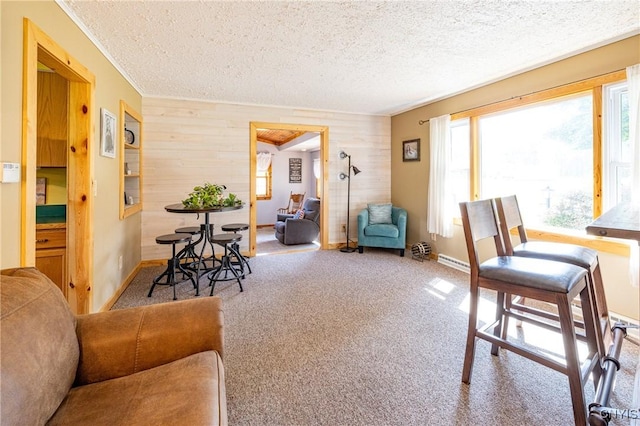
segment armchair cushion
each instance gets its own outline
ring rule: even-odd
[[[72,388],[48,425],[90,424],[95,425],[118,424],[114,419],[114,413],[118,413],[123,423],[134,425],[141,424],[175,425],[184,424],[224,424],[226,420],[226,409],[211,390],[212,385],[219,395],[225,398],[223,366],[220,358],[215,351],[205,351],[153,368],[112,380],[101,381],[84,386]]]
[[[305,211],[302,209],[300,209],[294,214],[293,219],[303,219],[305,214]]]
[[[397,226],[392,224],[375,224],[367,226],[364,230],[365,236],[372,237],[378,237],[393,238],[397,239],[399,235],[399,231]]]
[[[378,224],[392,224],[392,204],[388,203],[386,204],[368,204],[369,216],[369,225]]]

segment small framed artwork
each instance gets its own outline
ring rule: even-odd
[[[36,205],[42,205],[46,204],[46,178],[42,177],[38,177],[40,178],[36,178]]]
[[[101,137],[100,154],[106,157],[115,158],[116,142],[116,119],[115,115],[104,108],[101,108]]]
[[[302,158],[289,158],[289,183],[302,183],[302,174],[301,176],[302,168]]]
[[[403,161],[420,161],[420,139],[414,139],[412,140],[403,141]]]

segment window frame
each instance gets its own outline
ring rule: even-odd
[[[594,218],[602,215],[603,159],[603,122],[602,118],[603,108],[603,85],[619,82],[626,80],[626,70],[618,71],[517,97],[456,113],[451,115],[452,121],[468,118],[470,129],[470,159],[470,171],[469,200],[480,200],[480,172],[481,168],[480,159],[479,122],[480,116],[503,112],[529,105],[557,99],[567,96],[591,91],[593,100],[593,171],[594,175],[593,192],[593,210]],[[527,233],[530,238],[539,240],[577,244],[603,251],[629,257],[629,247],[628,243],[605,238],[578,234],[550,232],[546,230],[527,228]]]
[[[613,207],[617,202],[617,195],[614,183],[617,169],[625,167],[631,167],[631,160],[624,162],[622,154],[613,146],[621,144],[622,134],[618,133],[619,128],[609,126],[612,122],[621,121],[622,112],[620,95],[626,92],[628,97],[628,83],[624,80],[604,85],[603,86],[603,100],[604,98],[603,111],[605,117],[611,117],[611,119],[603,121],[603,185],[608,191],[604,191],[603,202],[604,206]]]

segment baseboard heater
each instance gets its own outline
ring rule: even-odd
[[[442,254],[438,254],[438,263],[442,264],[449,267],[459,270],[466,273],[470,273],[470,265],[467,263],[453,257]]]
[[[616,323],[621,323],[626,326],[630,326],[627,330],[628,338],[636,343],[640,342],[640,328],[638,328],[639,322],[628,317],[610,311],[609,316],[612,326]],[[470,265],[467,263],[453,257],[438,253],[437,262],[444,265],[461,271],[466,273],[470,273]],[[578,306],[574,306],[574,314],[579,317],[581,314],[581,310]]]

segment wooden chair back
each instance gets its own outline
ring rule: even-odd
[[[480,262],[480,258],[478,254],[478,242],[487,238],[493,238],[497,256],[504,256],[505,253],[492,200],[487,199],[469,202],[463,202],[459,204],[460,208],[467,249],[472,273],[478,274]]]
[[[520,212],[518,203],[515,195],[509,195],[511,196],[501,197],[494,200],[502,234],[505,251],[507,255],[513,255],[513,246],[510,235],[512,229],[517,228],[519,238],[521,243],[527,242],[527,237]]]
[[[288,206],[278,209],[278,213],[283,214],[293,214],[298,210],[302,208],[304,199],[307,192],[300,194],[294,194],[291,190]]]

